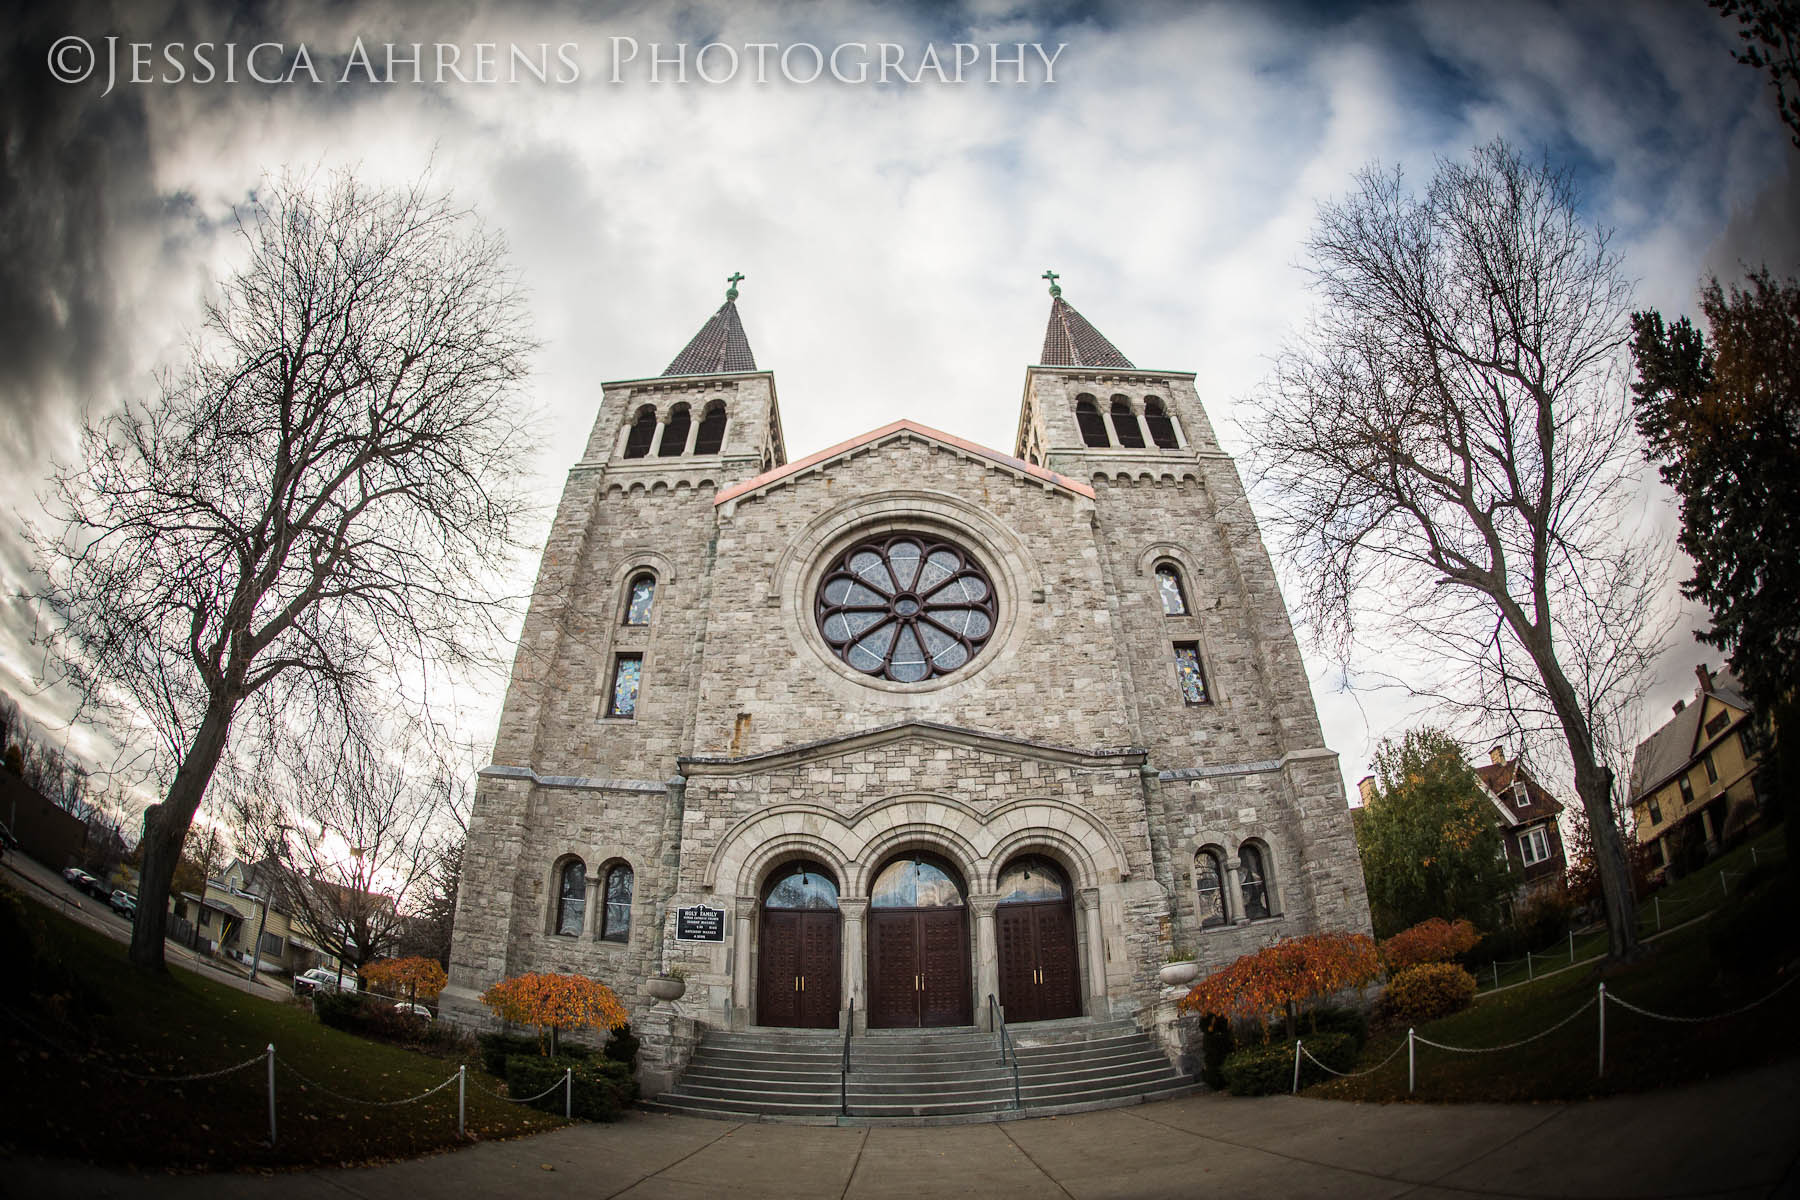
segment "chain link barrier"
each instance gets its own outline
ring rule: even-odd
[[[1374,1066],[1360,1071],[1340,1072],[1321,1062],[1308,1050],[1305,1050],[1303,1038],[1300,1042],[1300,1050],[1304,1057],[1320,1068],[1339,1078],[1355,1078],[1374,1073],[1384,1067],[1395,1058],[1407,1047],[1405,1042],[1399,1043],[1387,1057]]]
[[[1701,1024],[1736,1016],[1749,1011],[1772,999],[1800,979],[1800,974],[1795,974],[1764,996],[1732,1010],[1705,1016],[1685,1016],[1657,1013],[1632,1003],[1612,993],[1607,993],[1606,999],[1611,1003],[1648,1018],[1672,1023]]]
[[[138,1073],[109,1063],[101,1054],[74,1051],[36,1028],[9,1008],[0,1005],[0,1010],[17,1025],[46,1045],[83,1065],[92,1065],[110,1073],[140,1081],[175,1083],[196,1082],[225,1076],[263,1062],[266,1054],[260,1053],[242,1062],[216,1070],[180,1075]]]
[[[1598,998],[1590,998],[1582,1006],[1560,1021],[1538,1033],[1517,1041],[1496,1046],[1474,1048],[1454,1046],[1436,1042],[1415,1033],[1415,1040],[1420,1044],[1451,1052],[1471,1054],[1493,1053],[1517,1048],[1534,1042],[1566,1026],[1587,1011],[1595,1006]]]
[[[459,1075],[453,1074],[441,1083],[419,1094],[398,1100],[384,1101],[362,1099],[348,1096],[306,1076],[283,1060],[277,1058],[277,1065],[302,1083],[340,1101],[370,1107],[396,1107],[420,1101],[457,1082]],[[259,1062],[264,1056],[258,1056]]]
[[[566,1086],[566,1080],[559,1080],[544,1091],[533,1096],[522,1098],[515,1098],[491,1088],[476,1079],[475,1086],[497,1099],[508,1103],[519,1104],[529,1103],[541,1099]]]

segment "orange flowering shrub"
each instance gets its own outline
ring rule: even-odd
[[[437,996],[447,984],[447,977],[441,965],[436,960],[419,956],[378,960],[365,966],[361,973],[375,990],[415,1000],[422,996],[428,1002]]]
[[[627,1023],[629,1016],[609,986],[584,976],[541,973],[531,973],[503,980],[489,988],[481,997],[484,1004],[506,1023],[536,1026],[541,1050],[546,1053],[558,1030],[580,1028],[611,1029]]]
[[[1236,960],[1231,965],[1197,982],[1177,1006],[1182,1012],[1218,1014],[1231,1019],[1256,1019],[1262,1024],[1266,1036],[1268,1015],[1372,980],[1380,974],[1381,960],[1374,941],[1368,935],[1332,932],[1285,939]]]
[[[1453,922],[1434,916],[1396,934],[1381,944],[1381,952],[1389,972],[1396,972],[1424,963],[1447,962],[1472,949],[1483,937],[1470,920],[1462,919]]]
[[[1477,987],[1476,980],[1468,971],[1453,963],[1426,963],[1402,969],[1389,981],[1381,1002],[1390,1016],[1403,1023],[1416,1024],[1459,1011],[1472,1003]]]

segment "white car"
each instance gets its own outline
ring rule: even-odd
[[[402,1001],[393,1005],[393,1010],[398,1014],[417,1016],[428,1021],[432,1020],[432,1012],[424,1005]]]
[[[335,970],[323,968],[313,968],[293,978],[293,990],[296,995],[305,996],[318,992],[333,993],[340,990],[338,974]],[[354,973],[345,972],[341,982],[341,990],[346,993],[352,993],[358,990]]]

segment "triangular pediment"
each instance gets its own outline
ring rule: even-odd
[[[745,775],[785,769],[804,764],[859,755],[898,743],[912,742],[931,747],[951,747],[1016,759],[1100,769],[1142,765],[1147,752],[1136,748],[1074,748],[938,723],[911,721],[740,757],[684,757],[679,760],[682,775]]]

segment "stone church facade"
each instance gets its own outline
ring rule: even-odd
[[[480,1022],[479,991],[526,970],[582,973],[612,985],[645,1035],[649,1080],[666,1080],[704,1028],[983,1025],[999,1003],[1010,1021],[1132,1017],[1178,1053],[1184,1035],[1157,969],[1181,948],[1209,969],[1276,938],[1325,929],[1368,930],[1368,911],[1336,757],[1323,743],[1300,652],[1237,472],[1217,443],[1190,373],[1137,369],[1054,290],[1044,351],[1025,375],[1016,443],[1009,455],[903,419],[793,462],[786,457],[774,375],[755,367],[734,292],[662,375],[605,384],[592,434],[568,476],[522,634],[490,766],[481,772],[464,861],[446,1010]],[[687,983],[677,1004],[653,1002],[649,982],[678,969]]]

